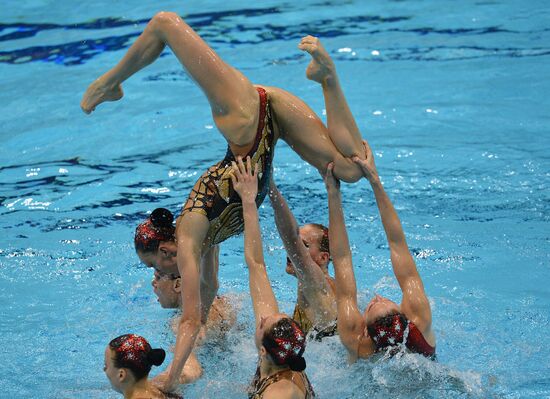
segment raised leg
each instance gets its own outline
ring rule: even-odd
[[[297,97],[283,90],[275,88],[269,88],[271,103],[274,113],[274,118],[281,138],[285,141],[306,161],[316,168],[323,175],[329,163],[334,161],[334,174],[339,179],[350,183],[358,181],[362,176],[361,169],[349,158],[340,153],[331,139],[327,128],[313,110]]]
[[[258,97],[255,89],[249,80],[238,71],[224,62],[177,14],[169,12],[160,12],[153,17],[143,32],[133,44],[120,62],[113,68],[90,85],[83,97],[81,105],[84,112],[91,113],[101,102],[116,100],[122,97],[121,83],[141,69],[156,60],[166,45],[170,47],[184,68],[200,87],[208,98],[216,124],[222,133],[229,141],[238,145],[246,145],[253,139],[258,118]]]
[[[325,101],[325,105],[327,114],[327,125],[330,137],[338,150],[345,157],[359,156],[361,160],[364,159],[364,153],[362,145],[362,137],[351,112],[339,82],[339,78],[333,61],[328,53],[324,48],[318,38],[311,36],[306,36],[301,41],[298,47],[311,55],[312,59],[306,70],[306,75],[308,79],[315,81],[321,84]]]

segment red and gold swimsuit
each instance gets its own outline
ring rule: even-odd
[[[209,230],[207,235],[210,245],[215,245],[227,239],[244,231],[244,224],[241,198],[234,190],[231,182],[232,162],[236,160],[233,152],[228,148],[225,158],[208,169],[198,180],[192,190],[181,212],[182,216],[189,212],[197,212],[206,216],[210,222]],[[256,205],[259,207],[265,198],[268,190],[272,171],[272,162],[274,154],[274,131],[269,99],[264,88],[256,87],[260,100],[260,109],[258,127],[254,143],[251,149],[243,158],[251,156],[252,165],[259,163],[258,173],[259,178]]]

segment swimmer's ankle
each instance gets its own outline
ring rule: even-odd
[[[99,77],[96,81],[99,86],[107,91],[109,91],[116,90],[122,83],[123,82],[118,79],[117,79],[111,71],[110,71]]]
[[[324,78],[321,84],[324,88],[330,88],[338,86],[339,83],[337,75],[335,70],[333,74],[327,74]]]

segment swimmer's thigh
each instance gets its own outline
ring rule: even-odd
[[[347,182],[355,182],[362,176],[360,168],[351,161],[340,154],[330,138],[328,130],[321,120],[310,107],[297,97],[283,90],[270,87],[269,92],[275,121],[280,137],[296,151],[300,157],[323,173],[324,173],[329,162],[334,162],[334,173],[338,178]]]
[[[184,68],[203,91],[208,98],[216,124],[226,139],[239,145],[247,144],[244,140],[253,140],[254,129],[250,132],[246,129],[248,125],[254,127],[257,122],[259,100],[256,90],[252,84],[241,72],[224,62],[221,58],[192,28],[175,13],[164,12],[157,14],[154,18],[159,33],[172,50]],[[242,132],[243,126],[246,131]]]

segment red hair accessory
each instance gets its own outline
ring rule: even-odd
[[[291,322],[285,325],[278,325],[274,327],[272,334],[275,345],[268,345],[266,348],[270,354],[274,357],[275,363],[280,365],[288,363],[290,358],[303,356],[302,355],[305,349],[305,336],[303,332],[295,322],[287,318]]]
[[[136,244],[139,243],[145,246],[152,240],[162,241],[163,236],[153,225],[153,224],[149,218],[137,226],[135,233],[135,240]]]
[[[374,323],[367,327],[369,335],[373,340],[377,348],[383,348],[389,346],[394,346],[404,341],[404,334],[408,324],[407,319],[401,314],[393,314],[376,320]]]
[[[173,216],[171,212],[164,208],[156,208],[146,220],[137,226],[134,238],[135,250],[147,252],[156,252],[160,242],[174,240],[175,229],[173,225]]]
[[[143,337],[133,334],[127,334],[115,339],[110,346],[118,355],[120,362],[124,364],[131,364],[140,368],[146,368],[147,353],[151,352],[151,347],[147,341]]]

